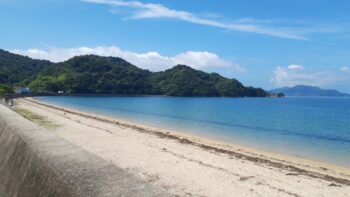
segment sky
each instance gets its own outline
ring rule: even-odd
[[[346,0],[166,0],[139,0],[135,1],[125,0],[0,0],[0,48],[37,59],[45,59],[55,62],[64,61],[76,55],[93,54],[104,56],[119,56],[139,67],[153,71],[165,70],[177,64],[184,64],[208,72],[216,72],[226,77],[236,78],[245,84],[269,89],[300,84],[319,86],[325,88],[334,88],[350,94],[350,1]]]

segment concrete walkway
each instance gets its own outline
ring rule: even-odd
[[[31,122],[25,119],[10,109],[0,103],[0,197],[61,197],[78,196],[90,197],[109,196],[113,197],[120,196],[172,196],[161,189],[153,186],[147,182],[137,179],[122,169],[64,140]]]

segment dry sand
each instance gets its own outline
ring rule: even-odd
[[[167,131],[132,122],[99,115],[80,112],[75,110],[56,107],[29,99],[17,99],[15,107],[27,110],[39,115],[46,117],[46,120],[60,126],[53,127],[48,130],[82,148],[128,171],[136,176],[164,189],[175,195],[182,196],[216,196],[220,197],[231,196],[329,196],[333,197],[350,196],[350,169],[288,156],[271,153],[212,140],[171,131]]]

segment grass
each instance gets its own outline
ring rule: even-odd
[[[19,114],[25,118],[35,123],[48,129],[54,129],[58,127],[60,126],[58,125],[57,125],[48,120],[44,117],[34,113],[28,110],[16,107],[13,109]]]

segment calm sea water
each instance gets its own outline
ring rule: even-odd
[[[278,99],[264,98],[189,98],[167,97],[79,97],[73,96],[61,97],[36,97],[37,100],[60,106],[73,108],[88,112],[98,113],[131,120],[135,122],[144,123],[154,126],[169,129],[215,138],[229,142],[306,158],[350,167],[350,98],[303,98],[299,97]]]

